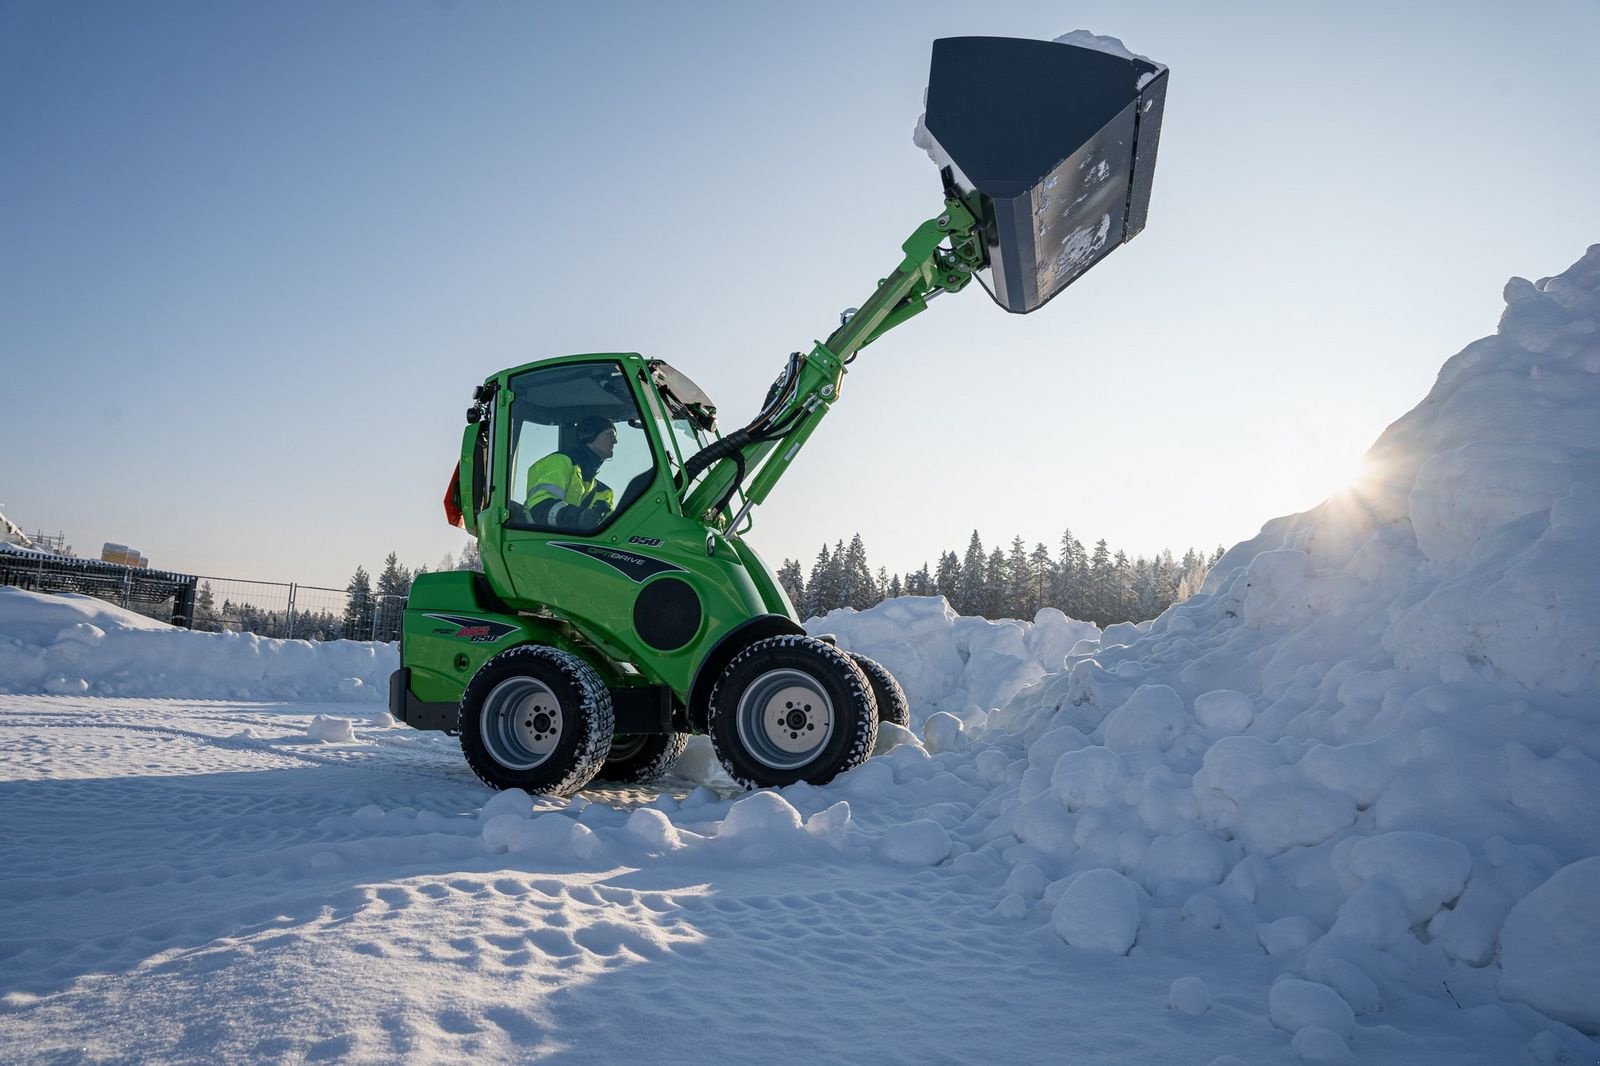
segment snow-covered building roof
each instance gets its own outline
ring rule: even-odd
[[[2,513],[0,513],[0,544],[7,545],[12,545],[24,548],[33,548],[33,543],[23,532],[21,528],[17,526]]]

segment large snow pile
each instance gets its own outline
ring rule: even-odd
[[[1388,429],[1370,452],[1368,481],[1306,513],[1269,521],[1258,537],[1227,552],[1198,594],[1117,645],[1078,646],[1062,670],[1040,679],[992,715],[971,749],[986,775],[1004,781],[979,832],[1018,875],[1011,912],[1047,911],[1065,939],[1126,950],[1131,899],[1143,929],[1190,922],[1282,959],[1283,993],[1274,988],[1273,1019],[1293,1031],[1315,1026],[1318,1048],[1351,1034],[1348,1015],[1378,1016],[1402,997],[1449,992],[1471,1008],[1501,993],[1594,1034],[1600,1027],[1600,727],[1600,245],[1563,275],[1535,283],[1513,278],[1499,331],[1449,360],[1426,400]],[[1085,910],[1105,915],[1083,932]]]
[[[213,699],[348,701],[387,699],[387,677],[399,664],[394,645],[346,641],[318,643],[231,633],[192,633],[87,596],[39,594],[0,585],[0,693],[37,693]]]

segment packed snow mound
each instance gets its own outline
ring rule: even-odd
[[[897,597],[860,612],[844,607],[804,623],[810,635],[833,635],[842,650],[868,655],[889,669],[904,689],[917,730],[932,713],[949,712],[968,726],[982,724],[990,710],[1006,703],[1027,685],[1062,667],[1065,657],[1081,640],[1098,641],[1101,631],[1093,623],[1073,620],[1054,608],[1042,608],[1031,623],[1008,619],[997,621],[958,615],[943,597]]]
[[[1038,906],[1079,897],[1087,873],[1104,869],[1128,879],[1117,914],[1079,929],[1085,918],[1041,909],[1067,943],[1132,944],[1126,900],[1138,899],[1141,929],[1182,923],[1217,929],[1282,963],[1271,1006],[1274,1021],[1340,1058],[1355,1014],[1376,1013],[1395,998],[1450,986],[1492,988],[1503,959],[1505,994],[1590,1033],[1600,1031],[1600,974],[1593,965],[1600,772],[1600,325],[1600,245],[1562,275],[1533,283],[1513,278],[1499,330],[1447,361],[1426,400],[1386,430],[1369,454],[1367,479],[1311,511],[1274,520],[1214,566],[1201,592],[1130,635],[1118,627],[1071,650],[1062,669],[1041,675],[962,739],[982,778],[1000,784],[981,834],[1014,869],[1041,872],[1050,882]]]
[[[399,664],[395,645],[345,641],[318,643],[231,633],[198,633],[164,624],[91,597],[76,595],[46,595],[0,586],[0,692],[238,700],[375,701],[387,699],[387,677]]]

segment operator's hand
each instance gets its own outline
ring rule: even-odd
[[[580,511],[576,517],[578,530],[586,531],[595,529],[603,522],[606,512],[595,506],[591,506]]]

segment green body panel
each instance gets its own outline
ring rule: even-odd
[[[530,642],[556,647],[589,660],[611,686],[626,685],[630,679],[586,642],[578,632],[556,619],[520,614],[503,614],[481,609],[472,588],[473,573],[457,571],[421,574],[414,581],[405,608],[402,641],[404,666],[411,668],[411,693],[424,702],[458,702],[466,684],[487,659],[509,648]]]
[[[733,549],[738,553],[748,575],[765,605],[765,613],[782,615],[798,621],[798,614],[771,568],[743,538],[736,538],[732,540]]]

